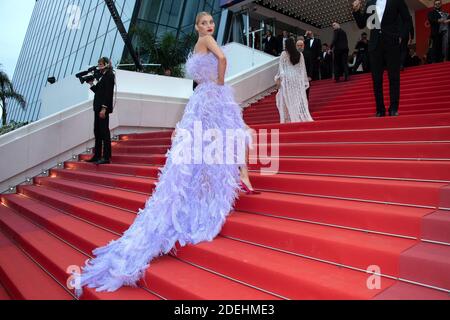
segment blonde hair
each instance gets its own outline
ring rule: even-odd
[[[212,18],[212,15],[208,12],[203,11],[203,12],[198,13],[196,17],[196,24],[198,24],[199,23],[201,18],[205,16],[211,16]]]

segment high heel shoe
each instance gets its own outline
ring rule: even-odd
[[[240,185],[244,192],[248,195],[254,195],[261,194],[261,192],[255,190],[251,190],[241,179]]]

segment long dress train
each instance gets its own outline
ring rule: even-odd
[[[309,106],[306,91],[310,86],[306,71],[305,62],[303,54],[301,56],[300,62],[293,66],[290,61],[289,56],[284,50],[280,58],[278,74],[275,76],[275,80],[281,79],[281,85],[276,97],[276,103],[279,111],[281,123],[294,122],[309,122],[313,121],[309,111]]]
[[[225,136],[227,130],[232,129],[245,133],[245,145],[251,144],[251,134],[246,129],[241,110],[235,101],[232,89],[228,86],[219,86],[215,81],[218,77],[218,59],[211,53],[206,54],[191,54],[186,64],[187,72],[199,85],[195,90],[186,107],[182,119],[176,126],[177,132],[167,156],[166,165],[159,171],[157,184],[152,196],[147,201],[144,209],[140,209],[134,222],[121,238],[93,251],[95,258],[87,261],[80,274],[76,275],[80,286],[74,291],[78,296],[82,296],[82,287],[96,288],[97,291],[114,291],[124,285],[133,286],[142,278],[152,259],[161,255],[169,253],[178,241],[181,246],[212,240],[217,236],[233,206],[239,191],[239,168],[244,162],[235,161],[230,164],[215,162],[208,164],[195,162],[185,163],[176,159],[182,154],[194,154],[200,148],[205,149],[212,144],[205,139],[200,143],[187,143],[180,133],[183,129],[194,137],[194,129],[199,122],[204,130],[212,129],[217,130]],[[238,160],[236,151],[234,151],[234,160]],[[225,154],[225,144],[223,148]]]

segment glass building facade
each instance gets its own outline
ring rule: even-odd
[[[54,76],[57,81],[75,74],[91,65],[96,65],[99,58],[103,56],[109,57],[114,65],[121,61],[122,57],[127,54],[127,50],[107,7],[104,0],[37,0],[25,38],[12,81],[17,92],[25,97],[27,105],[24,110],[15,102],[8,103],[8,121],[25,122],[32,122],[38,120],[41,107],[40,95],[42,89],[48,84],[47,79]],[[178,37],[185,34],[194,32],[195,18],[197,13],[201,11],[212,12],[218,26],[221,12],[219,0],[114,0],[116,6],[127,31],[134,25],[147,29],[159,36],[169,32],[173,33]]]

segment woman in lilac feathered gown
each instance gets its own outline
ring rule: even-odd
[[[187,71],[199,84],[187,105],[182,119],[177,125],[171,148],[167,153],[167,160],[159,175],[155,190],[146,203],[145,208],[140,210],[134,222],[121,238],[93,251],[95,258],[87,261],[80,274],[76,274],[78,282],[76,294],[81,296],[83,285],[101,291],[114,291],[124,285],[136,286],[154,258],[170,252],[178,241],[181,246],[212,240],[218,235],[238,195],[240,186],[249,193],[253,190],[249,182],[244,156],[243,162],[236,161],[238,153],[233,146],[233,162],[184,162],[179,160],[188,154],[194,155],[198,149],[208,149],[212,142],[217,142],[213,137],[209,143],[203,141],[199,144],[186,139],[186,134],[195,137],[194,128],[201,126],[203,130],[214,129],[225,137],[227,130],[240,131],[244,136],[244,146],[251,144],[251,135],[243,120],[241,110],[234,100],[233,93],[230,87],[224,85],[226,62],[225,56],[212,37],[215,28],[213,19],[209,13],[200,13],[197,18],[196,29],[199,34],[199,40],[186,65]],[[217,149],[225,152],[225,144]],[[240,181],[240,168],[244,170]]]

